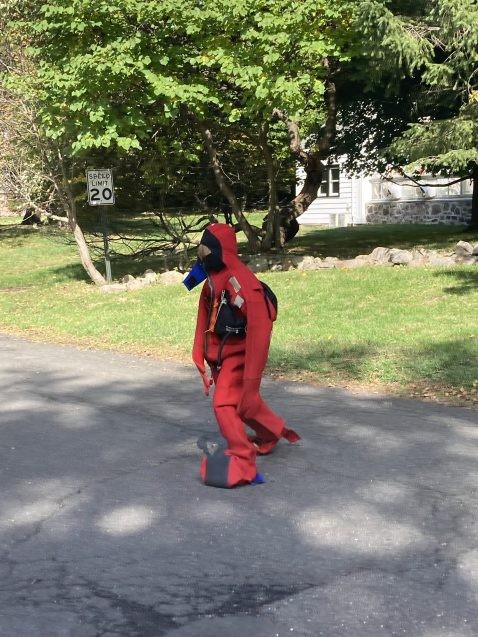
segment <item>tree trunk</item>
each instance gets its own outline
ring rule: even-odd
[[[298,216],[304,213],[317,196],[321,184],[324,166],[320,157],[320,150],[307,151],[302,148],[299,130],[297,123],[286,116],[288,115],[276,110],[274,112],[275,116],[286,124],[289,135],[289,144],[291,153],[303,167],[305,172],[305,178],[303,187],[301,191],[293,200],[289,206],[281,211],[280,218],[280,241],[282,246],[296,235],[299,229],[299,225],[296,220]]]
[[[91,259],[88,246],[85,240],[84,235],[76,219],[76,210],[73,208],[68,216],[70,228],[72,229],[76,243],[77,243],[81,261],[84,268],[91,279],[95,284],[100,286],[106,284],[106,280],[100,272],[95,267]]]
[[[303,186],[300,193],[296,196],[292,202],[292,212],[290,218],[296,218],[307,210],[310,205],[317,197],[322,180],[324,168],[324,165],[319,156],[319,152],[309,152],[303,166],[306,175]]]
[[[263,229],[265,229],[265,234],[262,240],[261,246],[263,250],[269,250],[274,245],[281,247],[280,223],[279,210],[274,160],[268,142],[267,136],[269,125],[266,123],[260,132],[259,139],[259,145],[263,155],[266,168],[268,187],[268,211]]]
[[[84,268],[91,279],[95,284],[100,286],[106,284],[106,280],[101,273],[97,270],[92,261],[84,235],[77,221],[76,204],[71,188],[63,158],[59,152],[59,159],[62,171],[64,196],[62,198],[65,211],[69,225],[73,233],[78,248],[81,261]]]
[[[290,206],[281,212],[282,241],[287,241],[297,234],[299,227],[296,219],[307,210],[310,205],[316,198],[321,184],[324,168],[323,160],[327,159],[336,134],[337,109],[335,84],[329,81],[327,87],[327,116],[322,137],[318,141],[313,150],[307,151],[302,147],[298,124],[292,120],[283,112],[275,109],[274,116],[285,123],[289,134],[289,145],[291,153],[303,167],[305,172],[305,178],[303,187],[301,191],[292,202]]]
[[[223,170],[216,151],[213,140],[212,132],[203,122],[199,122],[199,125],[209,157],[215,178],[218,186],[221,192],[229,202],[233,213],[246,236],[251,250],[254,253],[258,252],[260,248],[258,238],[244,215],[237,199],[233,191],[225,179]]]

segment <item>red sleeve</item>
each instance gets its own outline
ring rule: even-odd
[[[192,355],[193,360],[196,364],[204,368],[204,353],[205,337],[208,321],[209,292],[207,283],[205,283],[201,291],[198,304],[197,320],[196,325]]]
[[[244,380],[256,379],[260,379],[263,373],[268,357],[272,327],[272,322],[269,317],[266,306],[262,289],[253,289],[248,296],[246,307],[247,322],[246,345],[245,359]]]

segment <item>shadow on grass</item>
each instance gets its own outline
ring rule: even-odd
[[[157,271],[154,266],[159,267],[159,260],[155,265],[154,260],[148,261],[148,263],[132,261],[126,258],[116,258],[111,260],[111,266],[113,282],[118,282],[127,274],[131,274],[138,277],[144,273],[146,269],[150,268]],[[51,267],[47,270],[56,277],[56,283],[60,280],[65,282],[84,281],[88,282],[94,285],[86,272],[80,263],[75,263],[57,267]],[[106,277],[105,267],[105,260],[95,260],[94,264],[96,268],[102,275]]]
[[[80,262],[76,263],[71,263],[56,267],[49,267],[48,272],[55,275],[55,284],[59,281],[70,282],[78,282],[83,281],[93,283]],[[104,273],[104,263],[95,262],[95,266],[100,272]]]
[[[438,387],[459,389],[463,387],[475,391],[475,397],[478,401],[478,388],[476,384],[478,380],[478,356],[477,339],[475,337],[468,339],[456,339],[427,345],[418,350],[408,361],[407,370],[408,384],[421,379],[431,382],[434,386]]]
[[[445,293],[457,295],[463,295],[478,291],[478,267],[474,266],[476,270],[448,269],[444,271],[441,270],[435,273],[435,276],[440,277],[446,277],[448,278],[453,277],[456,281],[456,286],[442,288]]]
[[[467,226],[438,226],[415,224],[406,225],[383,225],[377,226],[367,225],[333,229],[325,228],[314,230],[305,230],[287,246],[290,252],[312,254],[323,257],[334,256],[341,258],[353,258],[361,254],[370,254],[374,248],[380,246],[384,247],[410,249],[418,247],[423,247],[434,250],[447,250],[459,241],[464,240],[471,242],[478,241],[478,232],[469,232]]]
[[[377,344],[342,346],[338,343],[324,342],[312,343],[295,351],[281,347],[275,339],[269,362],[271,372],[285,375],[289,373],[300,375],[300,371],[308,373],[320,383],[338,382],[343,383],[351,382],[362,384],[375,383],[397,383],[412,394],[414,387],[427,385],[438,394],[444,394],[450,390],[458,391],[464,388],[469,394],[465,399],[478,401],[478,353],[477,338],[472,339],[455,339],[427,344],[417,348],[405,348],[390,355]]]
[[[17,225],[0,226],[0,241],[8,241],[10,247],[22,247],[27,243],[37,237],[39,233],[38,229],[31,226],[23,226],[19,224]]]
[[[277,341],[274,341],[275,345],[271,352],[269,360],[269,366],[271,370],[279,373],[292,372],[309,372],[320,377],[326,377],[344,381],[351,380],[364,380],[364,367],[377,353],[377,347],[370,345],[342,346],[337,343],[325,342],[311,343],[305,347],[301,344],[300,349],[293,350],[286,348],[277,347]]]
[[[139,259],[135,259],[128,255],[115,255],[111,261],[113,278],[118,279],[127,274],[135,276],[142,276],[146,270],[150,269],[157,273],[176,268],[179,264],[179,257],[171,255],[152,255]],[[190,255],[191,263],[195,258],[195,252],[191,250]]]
[[[80,282],[84,281],[94,285],[92,281],[83,267],[78,256],[78,261],[55,266],[47,265],[43,267],[39,266],[35,269],[25,278],[21,281],[15,282],[16,286],[24,283],[27,285],[35,285],[39,283],[50,285],[54,285],[63,282]],[[163,257],[150,257],[146,260],[137,261],[125,256],[120,256],[111,259],[111,266],[113,283],[120,281],[124,275],[130,274],[136,277],[142,276],[147,269],[151,269],[156,272],[162,272],[165,268],[165,261]],[[104,258],[99,257],[93,260],[95,268],[106,278],[106,267]],[[172,270],[175,265],[172,261],[169,265]]]

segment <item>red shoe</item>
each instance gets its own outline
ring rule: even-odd
[[[250,436],[249,439],[254,446],[258,455],[267,455],[271,453],[274,449],[279,441],[279,439],[275,439],[270,441],[263,441],[260,437],[256,436]],[[281,434],[281,438],[285,438],[291,444],[296,442],[301,439],[300,435],[292,429],[284,428]]]
[[[259,437],[255,436],[250,436],[249,440],[255,448],[257,455],[266,455],[270,454],[278,443],[278,439],[266,442],[262,441]]]
[[[292,429],[284,428],[283,432],[282,433],[282,437],[286,439],[291,444],[296,442],[300,440],[302,438],[301,437],[296,431]]]

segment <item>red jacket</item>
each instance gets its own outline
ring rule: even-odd
[[[261,283],[248,267],[240,261],[237,251],[237,244],[235,231],[230,225],[216,223],[207,227],[201,242],[209,247],[212,253],[219,257],[225,266],[221,271],[209,273],[208,279],[204,284],[200,295],[192,358],[198,367],[204,367],[204,359],[213,365],[217,359],[222,338],[209,330],[215,314],[215,305],[219,302],[222,290],[226,290],[230,293],[231,301],[237,309],[247,320],[246,339],[228,338],[223,347],[222,358],[228,354],[244,352],[245,359],[244,380],[259,379],[262,375],[267,360],[272,329],[272,322],[275,318],[275,309],[265,296]]]

